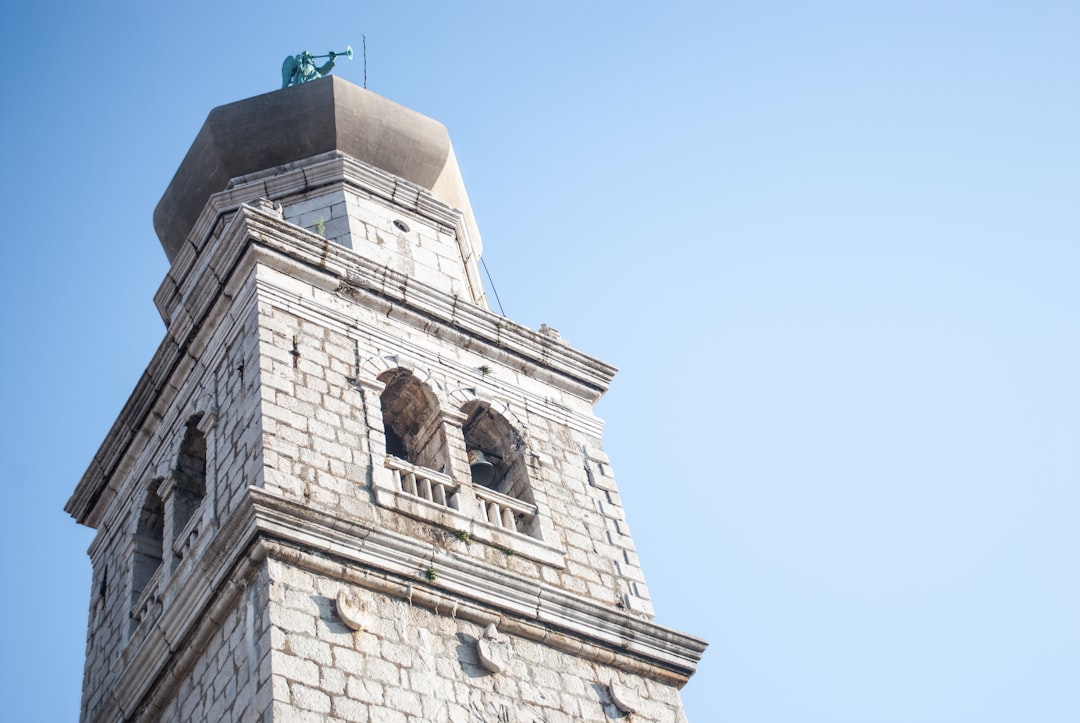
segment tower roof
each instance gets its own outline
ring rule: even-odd
[[[210,113],[154,211],[154,227],[169,260],[173,260],[212,194],[225,190],[232,179],[294,162],[322,153],[338,151],[429,190],[435,198],[462,211],[475,251],[481,253],[480,237],[447,131],[443,124],[334,76],[320,79],[214,108]]]

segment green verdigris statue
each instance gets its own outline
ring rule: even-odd
[[[353,51],[350,45],[343,54],[331,51],[326,55],[314,56],[308,51],[304,51],[300,54],[287,57],[282,66],[282,88],[318,79],[329,73],[335,65],[335,59],[340,55],[344,55],[351,60],[353,56]],[[316,67],[314,62],[315,58],[329,58],[327,62],[321,66]]]

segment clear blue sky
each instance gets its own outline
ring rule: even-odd
[[[1074,2],[877,2],[209,3],[50,3],[5,3],[0,28],[8,64],[0,116],[4,141],[0,204],[5,226],[0,277],[3,489],[0,697],[7,721],[63,721],[77,718],[89,591],[88,532],[61,509],[164,334],[151,299],[168,268],[150,223],[152,210],[211,107],[278,88],[283,57],[306,48],[318,53],[368,41],[368,88],[442,121],[450,131],[484,239],[486,259],[508,316],[535,328],[546,321],[577,347],[622,368],[598,411],[660,621],[712,642],[683,696],[690,720],[741,723],[1074,723],[1080,719],[1080,446],[1080,204],[1080,5]],[[341,64],[342,77],[361,84],[362,63]]]

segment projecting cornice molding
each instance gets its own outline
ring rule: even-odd
[[[248,491],[255,511],[256,525],[268,557],[358,586],[402,598],[440,614],[446,614],[484,626],[494,623],[501,632],[543,643],[572,654],[681,687],[694,672],[707,644],[702,640],[499,567],[388,530],[366,521],[341,519],[331,510],[324,510],[253,487]],[[434,580],[424,574],[428,569],[437,571]]]
[[[376,523],[340,517],[335,511],[321,509],[251,486],[219,528],[212,543],[183,564],[203,570],[204,575],[174,574],[163,595],[170,601],[158,618],[136,633],[121,654],[125,665],[111,696],[99,714],[129,720],[154,720],[218,629],[252,577],[268,558],[366,589],[400,598],[435,612],[485,627],[494,623],[501,633],[531,640],[604,665],[681,687],[693,675],[707,642],[501,568],[380,527]],[[434,581],[424,576],[424,571],[433,568],[439,573]]]
[[[440,201],[424,188],[338,151],[332,151],[252,174],[232,179],[227,188],[209,197],[186,239],[173,256],[170,278],[182,278],[196,264],[201,250],[218,236],[236,211],[243,205],[259,206],[268,200],[272,206],[275,201],[316,193],[337,186],[345,186],[363,194],[382,199],[390,205],[407,210],[430,221],[434,227],[443,229],[455,236],[467,268],[479,258],[480,250],[464,212]],[[159,294],[154,300],[165,322],[171,317],[164,305],[168,298]]]

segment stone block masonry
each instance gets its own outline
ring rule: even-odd
[[[448,717],[533,715],[545,720],[600,720],[614,684],[642,692],[638,720],[678,720],[678,691],[702,645],[651,623],[652,608],[591,408],[610,369],[553,340],[384,269],[373,277],[371,265],[339,246],[318,249],[325,270],[297,270],[287,251],[301,230],[257,211],[241,209],[217,243],[238,261],[218,264],[245,271],[204,302],[203,316],[219,319],[194,366],[166,362],[186,352],[165,342],[158,356],[174,376],[148,414],[154,434],[134,437],[116,470],[123,472],[91,552],[96,568],[104,593],[88,646],[86,720],[212,720],[224,711],[235,719],[312,720],[423,720],[437,712]],[[166,524],[172,513],[168,487],[193,429],[205,440],[204,496],[179,535]],[[535,657],[546,667],[514,666],[496,675],[476,675],[469,641],[494,621],[525,661]],[[345,584],[364,595],[380,623],[369,631],[345,632],[330,603]],[[470,482],[468,445],[479,444],[500,463],[505,481],[490,490]],[[157,536],[158,571],[137,589],[130,562],[144,529]],[[343,659],[362,666],[359,677],[341,664]],[[159,514],[162,529],[143,522]]]
[[[99,531],[89,551],[93,570],[82,721],[475,721],[684,720],[678,691],[692,674],[706,644],[653,622],[654,611],[593,408],[616,369],[572,348],[551,330],[531,331],[488,310],[476,263],[481,243],[470,213],[447,205],[446,198],[467,201],[444,128],[335,80],[312,89],[290,89],[229,107],[211,118],[155,215],[172,267],[154,299],[167,326],[165,339],[66,507],[75,518]],[[281,118],[315,117],[307,103],[325,103],[338,119],[311,132],[334,145],[302,152],[289,146],[272,168],[259,167],[267,143],[282,143]],[[386,137],[394,153],[371,141],[386,129],[381,118],[350,117],[367,104],[397,124]],[[233,143],[213,143],[223,132]]]
[[[503,721],[545,721],[549,723],[608,720],[626,715],[613,703],[607,688],[612,679],[639,691],[644,703],[633,719],[669,723],[683,720],[676,688],[553,648],[536,641],[510,636],[510,664],[499,674],[488,672],[477,659],[476,644],[485,626],[456,616],[453,607],[435,612],[414,601],[361,588],[361,599],[374,615],[371,630],[353,631],[338,619],[334,602],[345,581],[273,560],[269,563],[272,636],[274,721]]]
[[[455,411],[478,399],[496,403],[503,416],[513,421],[528,450],[528,485],[542,523],[536,536],[502,533],[482,516],[474,499],[471,519],[463,499],[451,525],[477,539],[498,536],[502,548],[518,558],[512,564],[539,575],[538,564],[548,563],[550,579],[556,584],[611,605],[650,615],[652,609],[616,494],[588,482],[586,448],[599,448],[599,426],[588,401],[522,373],[520,369],[483,355],[483,349],[444,344],[431,332],[431,320],[420,330],[407,321],[368,314],[344,292],[323,290],[270,269],[259,269],[260,315],[266,488],[322,508],[349,514],[407,534],[415,534],[415,517],[435,521],[442,509],[426,515],[414,506],[404,515],[371,504],[370,491],[385,490],[391,497],[399,492],[385,464],[386,435],[377,395],[381,376],[405,365],[414,377],[422,379],[442,410]],[[441,433],[448,450],[449,475],[461,478],[469,469],[462,429],[451,421]],[[531,450],[544,451],[544,463]],[[295,339],[299,358],[291,352]]]

